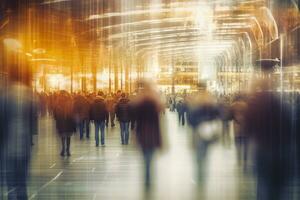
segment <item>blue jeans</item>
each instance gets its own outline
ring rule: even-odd
[[[79,129],[80,135],[80,139],[82,139],[84,134],[84,128],[86,128],[86,137],[89,138],[89,120],[84,120],[80,122],[79,123]]]
[[[129,122],[120,122],[121,134],[121,138],[122,144],[128,144],[129,138]]]
[[[85,120],[86,130],[86,137],[89,138],[90,132],[90,120],[88,119],[89,120]]]
[[[80,121],[82,122],[79,122],[78,126],[79,124],[79,127],[80,139],[84,138],[83,137],[84,131],[84,121]]]
[[[101,132],[101,144],[104,145],[105,143],[105,121],[101,121],[103,122],[95,122],[95,136],[96,146],[99,146],[99,128]]]

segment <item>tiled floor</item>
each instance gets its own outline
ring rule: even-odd
[[[156,154],[154,166],[153,186],[150,191],[145,192],[143,182],[143,165],[140,153],[135,144],[132,132],[129,146],[124,146],[120,144],[119,126],[107,129],[105,147],[95,147],[94,136],[94,128],[91,124],[91,138],[80,141],[78,134],[72,137],[71,148],[72,156],[63,158],[59,156],[60,146],[60,141],[55,132],[54,122],[49,118],[40,119],[40,133],[35,139],[31,165],[30,177],[28,184],[29,199],[99,199],[168,199],[228,199],[232,200],[247,199],[255,199],[255,183],[251,177],[245,177],[236,163],[234,144],[224,146],[219,142],[211,146],[208,157],[206,177],[204,182],[198,184],[196,177],[196,168],[191,139],[191,132],[188,127],[178,127],[177,114],[168,112],[162,117],[162,128],[164,135],[164,148]]]

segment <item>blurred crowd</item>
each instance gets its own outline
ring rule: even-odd
[[[27,199],[26,184],[33,142],[32,137],[38,133],[37,122],[39,118],[52,117],[55,121],[57,132],[61,139],[61,156],[71,156],[71,138],[78,130],[80,140],[89,139],[91,135],[90,127],[93,125],[95,135],[94,138],[96,147],[105,146],[105,137],[108,126],[115,127],[118,121],[120,128],[120,141],[122,145],[128,145],[130,134],[134,135],[143,155],[145,166],[145,187],[150,189],[151,181],[151,165],[155,151],[163,146],[160,119],[167,111],[177,113],[179,126],[190,126],[193,132],[192,139],[196,155],[199,183],[205,182],[207,157],[211,145],[222,139],[224,144],[229,143],[232,137],[236,148],[238,162],[245,172],[250,170],[254,172],[257,178],[257,199],[296,199],[293,193],[286,189],[293,181],[298,180],[299,156],[299,121],[300,111],[299,107],[300,95],[296,93],[286,93],[274,90],[268,80],[257,81],[251,92],[216,96],[208,92],[205,86],[199,87],[198,92],[190,94],[167,94],[157,91],[152,82],[144,80],[137,84],[137,90],[131,94],[120,91],[113,93],[101,91],[94,93],[81,92],[72,94],[66,91],[34,93],[30,84],[31,75],[17,62],[11,69],[7,86],[1,88],[0,109],[1,147],[1,181],[5,179],[10,199]],[[232,123],[233,131],[229,130]]]

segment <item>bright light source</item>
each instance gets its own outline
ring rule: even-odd
[[[97,79],[103,81],[104,82],[108,82],[110,77],[109,76],[109,72],[106,70],[105,70],[101,73],[97,73]]]
[[[38,58],[36,59],[32,59],[30,60],[34,62],[37,61],[45,61],[56,62],[56,59],[44,58]]]
[[[7,38],[3,40],[4,45],[7,49],[8,50],[15,52],[20,52],[22,48],[22,45],[18,40],[10,38]]]
[[[63,74],[51,74],[47,75],[48,80],[49,88],[54,89],[58,89],[58,90],[64,87],[66,84],[67,83],[66,78]]]
[[[46,53],[46,50],[41,48],[36,48],[38,49],[34,49],[33,52],[33,53],[38,54],[42,54]]]

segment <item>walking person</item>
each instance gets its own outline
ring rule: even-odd
[[[154,87],[149,83],[145,81],[140,83],[142,88],[141,92],[136,99],[133,104],[135,112],[136,118],[136,134],[137,140],[142,151],[145,165],[145,187],[148,189],[151,185],[151,167],[154,154],[157,149],[161,148],[162,144],[161,136],[159,119],[159,115],[162,109],[162,106],[160,102],[159,96],[156,92],[152,87]]]
[[[186,106],[184,102],[182,101],[184,100],[181,100],[177,103],[176,108],[178,115],[179,125],[181,124],[183,127],[185,124],[185,120]]]
[[[111,127],[114,127],[115,125],[114,120],[115,122],[115,104],[116,106],[115,96],[113,94],[109,94],[106,99],[106,101],[107,109],[109,113],[109,117],[111,125]],[[108,121],[107,119],[106,126],[108,126],[109,119]]]
[[[94,121],[95,129],[95,135],[96,147],[100,146],[99,145],[99,130],[101,133],[101,145],[104,146],[105,144],[105,124],[107,123],[108,117],[108,111],[103,96],[97,96],[91,105],[90,115],[90,119]]]
[[[89,120],[90,106],[88,99],[84,96],[80,94],[74,97],[74,115],[77,123],[79,127],[80,136],[80,140],[82,140],[84,135],[84,129],[86,129],[86,138],[89,138],[89,129],[87,121]]]
[[[72,98],[68,92],[64,91],[60,91],[60,92],[56,100],[54,110],[54,117],[56,124],[56,128],[58,133],[61,138],[62,147],[60,155],[63,156],[68,155],[66,156],[71,156],[70,149],[71,137],[76,130],[76,123],[73,114],[73,102]]]
[[[188,121],[191,126],[193,130],[193,143],[196,153],[196,157],[198,168],[198,179],[199,183],[204,183],[207,170],[206,162],[207,164],[207,157],[208,151],[210,147],[218,138],[221,133],[221,123],[220,119],[219,108],[217,104],[212,96],[206,89],[205,85],[201,86],[199,93],[192,98],[189,103],[189,115]]]
[[[273,85],[271,77],[255,81],[254,90],[247,103],[248,105],[244,117],[244,128],[248,137],[254,144],[254,158],[257,176],[257,200],[274,200],[289,199],[289,195],[286,189],[292,177],[291,168],[293,159],[291,159],[293,150],[291,144],[294,139],[293,137],[292,139],[291,114],[289,107],[283,99],[282,94],[276,92],[277,87]]]
[[[245,115],[248,108],[248,106],[246,100],[241,96],[237,96],[231,106],[231,110],[233,119],[233,124],[235,140],[235,144],[237,149],[237,155],[238,163],[244,166],[244,170],[246,170],[247,164],[248,151],[249,139],[246,133],[245,134],[246,130],[243,129],[243,128],[245,124]]]
[[[131,119],[130,114],[131,113],[130,108],[129,101],[130,103],[129,97],[128,99],[125,93],[123,93],[121,94],[121,98],[119,101],[116,106],[116,113],[118,120],[120,124],[121,134],[121,141],[123,145],[128,145],[129,137],[129,124]]]
[[[31,155],[32,141],[32,136],[37,129],[37,114],[38,116],[36,98],[32,90],[31,84],[32,82],[32,75],[29,64],[24,59],[20,58],[20,54],[15,56],[8,67],[8,86],[1,91],[0,102],[1,106],[0,111],[1,112],[0,117],[1,152],[1,164],[4,163],[6,180],[8,193],[8,199],[27,199],[27,179]]]

